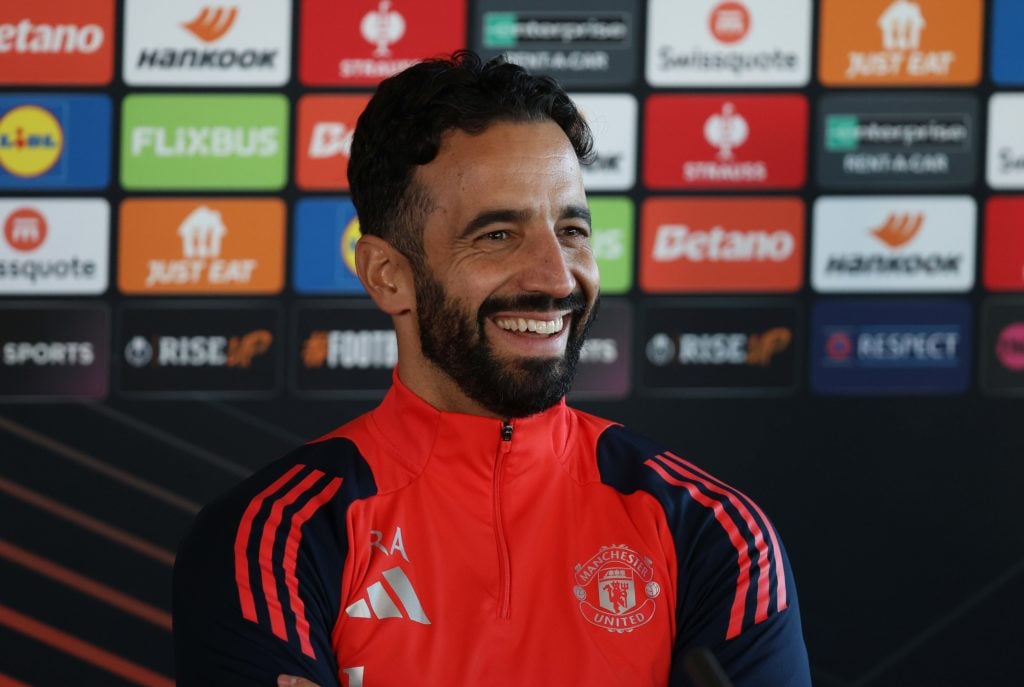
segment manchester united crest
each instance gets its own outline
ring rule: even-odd
[[[589,622],[610,632],[622,633],[629,632],[650,622],[656,610],[655,598],[660,595],[661,587],[653,578],[654,574],[653,562],[649,557],[643,556],[624,545],[602,546],[598,552],[586,562],[575,565],[573,593],[578,600],[581,613]]]

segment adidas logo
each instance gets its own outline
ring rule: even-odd
[[[347,607],[345,611],[348,616],[354,618],[406,618],[421,624],[430,624],[409,579],[399,566],[382,571],[382,575],[397,600],[389,593],[382,582],[378,581],[366,588],[366,598],[361,598]]]

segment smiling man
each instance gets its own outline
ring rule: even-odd
[[[810,683],[792,575],[778,535],[756,504],[672,452],[612,422],[571,409],[563,402],[598,301],[598,273],[589,243],[590,219],[580,171],[591,152],[590,130],[560,86],[498,59],[484,64],[472,53],[460,52],[448,60],[427,60],[382,83],[361,117],[353,140],[349,176],[364,235],[355,249],[358,273],[370,297],[394,322],[400,352],[392,388],[377,408],[271,465],[204,510],[179,553],[175,570],[174,619],[178,685],[308,685],[358,687],[422,685],[709,685],[687,669],[695,650],[714,654],[735,685],[804,687]]]

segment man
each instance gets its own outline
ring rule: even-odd
[[[175,574],[175,637],[179,685],[242,685],[315,684],[327,686],[462,685],[690,685],[683,659],[697,647],[712,651],[736,685],[810,685],[792,575],[774,528],[753,502],[669,451],[613,423],[568,408],[563,401],[598,302],[598,276],[588,240],[591,229],[579,165],[591,152],[590,130],[564,92],[550,79],[533,77],[517,66],[461,52],[449,59],[423,62],[382,83],[358,122],[348,175],[364,234],[355,251],[359,277],[376,305],[393,317],[400,352],[392,389],[378,408],[269,466],[203,512],[179,553]]]

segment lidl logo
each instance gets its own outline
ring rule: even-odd
[[[983,0],[958,0],[954,3],[943,0],[865,0],[853,3],[846,0],[823,0],[821,12],[820,67],[821,80],[828,85],[970,85],[979,82],[980,76]]]
[[[106,187],[109,177],[110,149],[110,101],[107,96],[97,95],[8,94],[0,96],[0,188],[43,189],[98,189]]]
[[[926,394],[960,393],[967,389],[972,358],[971,348],[972,314],[968,302],[951,300],[903,301],[820,301],[814,304],[812,312],[812,353],[811,386],[816,393],[833,395]]]
[[[133,294],[232,294],[236,293],[273,294],[282,291],[284,278],[284,241],[285,209],[280,199],[141,199],[131,198],[122,203],[119,239],[119,286],[122,292]]]
[[[296,205],[294,222],[295,232],[293,259],[294,289],[300,293],[317,294],[364,294],[364,290],[356,275],[355,268],[355,245],[360,237],[359,224],[354,207],[348,199],[301,199]]]
[[[298,103],[296,149],[296,185],[305,190],[348,190],[347,168],[352,137],[358,118],[369,100],[367,95],[306,95]]]
[[[814,211],[814,234],[811,270],[814,289],[824,292],[966,292],[974,286],[976,206],[973,199],[967,196],[845,196],[841,197],[825,196],[816,201]]]
[[[196,17],[189,22],[182,25],[195,36],[204,42],[211,43],[223,37],[232,27],[238,14],[238,7],[218,7],[204,6]]]
[[[106,200],[97,198],[0,198],[0,294],[31,295],[73,294],[94,295],[105,292],[108,284],[108,241],[110,228],[109,205]]]
[[[649,187],[662,189],[707,188],[799,188],[806,179],[806,139],[808,120],[806,99],[799,95],[769,96],[729,96],[654,95],[649,98],[646,109],[645,143],[645,181]]]
[[[121,159],[122,184],[129,189],[230,189],[277,190],[285,185],[288,137],[288,100],[281,95],[128,95],[123,102]]]
[[[994,291],[1024,291],[1024,196],[990,198],[986,207],[984,237],[983,282],[986,289]]]
[[[466,4],[463,0],[436,0],[430,4],[414,0],[354,0],[339,3],[332,0],[306,0],[301,6],[300,79],[307,85],[352,85],[371,86],[425,58],[441,53],[449,53],[465,46]]]
[[[647,82],[656,87],[691,86],[731,88],[745,86],[785,87],[802,86],[809,82],[812,14],[812,0],[695,0],[683,3],[676,0],[652,0],[648,3]]]
[[[114,0],[95,0],[91,2],[75,2],[71,0],[37,0],[31,3],[7,3],[0,18],[0,83],[33,85],[105,85],[112,79],[115,5]]]
[[[11,109],[0,118],[0,166],[13,175],[25,178],[37,177],[51,169],[56,164],[63,151],[64,139],[63,131],[59,122],[53,114],[41,107],[33,105],[23,105]]]
[[[171,3],[153,3],[146,0],[125,0],[125,23],[123,57],[125,82],[135,85],[244,85],[281,86],[290,78],[292,3],[288,0],[234,4],[214,4],[206,0],[181,0]]]
[[[802,201],[796,198],[651,198],[644,202],[641,220],[640,286],[647,293],[735,292],[790,292],[798,290],[803,283],[804,227],[804,209]]]

